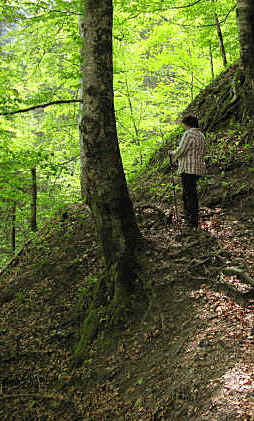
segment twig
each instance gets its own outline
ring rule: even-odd
[[[172,19],[169,19],[163,16],[161,16],[162,19],[167,22],[173,23],[175,25],[185,27],[199,28],[210,27],[216,26],[216,23],[212,24],[205,24],[199,25],[193,26],[195,25],[190,25],[180,24],[172,21]],[[227,19],[233,10],[235,10],[237,6],[235,4],[228,12],[223,20],[219,22],[221,25],[225,23]]]
[[[124,20],[123,23],[124,23],[129,20],[134,19],[138,17],[145,12],[148,13],[153,13],[166,11],[166,10],[156,9],[155,9],[151,11],[150,12],[146,10],[145,10],[141,12],[136,13],[136,14],[129,17]],[[196,0],[195,2],[187,5],[174,7],[168,8],[167,7],[167,12],[169,10],[181,9],[191,7],[202,1],[203,0]]]

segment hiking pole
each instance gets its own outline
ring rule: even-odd
[[[176,223],[178,231],[179,231],[179,223],[178,210],[177,206],[176,191],[175,178],[174,180],[173,172],[172,174],[172,181],[173,187],[174,201],[175,209],[176,219]],[[173,168],[173,163],[171,154],[169,152],[170,162],[171,168]]]

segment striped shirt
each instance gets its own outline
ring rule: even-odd
[[[205,137],[203,133],[197,128],[191,128],[186,130],[182,137],[179,145],[176,150],[171,152],[172,156],[178,161],[178,174],[184,173],[201,175],[206,175],[206,166],[204,161],[205,149]]]

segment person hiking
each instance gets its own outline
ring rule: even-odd
[[[198,220],[199,208],[197,190],[197,182],[201,176],[206,175],[206,167],[204,159],[205,151],[205,136],[199,128],[199,123],[197,117],[192,114],[188,114],[183,117],[182,122],[185,131],[177,149],[173,151],[168,151],[169,154],[173,159],[178,160],[178,174],[181,175],[183,191],[183,205],[185,225],[186,230],[196,230],[198,227]]]

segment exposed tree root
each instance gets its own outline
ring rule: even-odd
[[[240,67],[239,62],[232,65],[215,80],[205,90],[201,91],[191,104],[187,108],[183,114],[190,112],[192,112],[196,114],[200,121],[200,125],[204,131],[212,131],[223,127],[223,124],[226,120],[230,120],[240,122],[246,126],[253,126],[253,115],[254,103],[253,86],[250,80],[248,80]]]
[[[225,267],[220,270],[227,275],[235,275],[239,277],[241,279],[249,284],[254,287],[254,281],[247,273],[242,270],[238,268],[232,267]]]
[[[72,367],[80,366],[86,358],[89,347],[96,339],[100,345],[100,348],[107,349],[111,349],[120,332],[128,326],[134,320],[140,319],[144,312],[149,300],[148,296],[142,281],[138,275],[140,269],[137,262],[133,263],[133,268],[129,263],[128,268],[123,261],[118,265],[114,265],[100,277],[95,289],[93,298],[82,326],[80,339],[74,351],[72,359]],[[127,268],[128,270],[130,284],[125,284],[121,278],[125,278]]]
[[[145,210],[150,209],[157,213],[160,219],[162,220],[163,224],[168,225],[172,224],[172,213],[168,216],[159,208],[155,206],[151,205],[143,205],[135,207],[135,210],[138,212],[142,212]],[[156,221],[152,223],[146,228],[151,228],[156,222]]]

